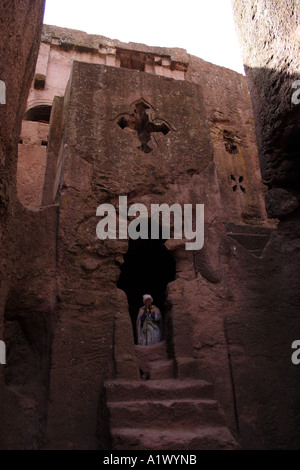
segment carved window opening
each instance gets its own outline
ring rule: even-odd
[[[120,117],[117,122],[121,129],[129,128],[137,132],[141,144],[138,148],[145,153],[150,153],[152,149],[149,144],[151,140],[153,133],[157,133],[161,132],[165,136],[170,130],[169,126],[166,123],[159,119],[153,119],[151,115],[151,110],[150,106],[142,100],[135,103],[132,114],[125,114]]]
[[[235,193],[238,189],[245,193],[246,191],[245,187],[241,184],[244,180],[244,178],[243,176],[235,177],[235,176],[231,174],[231,180],[233,184],[232,188]]]
[[[29,109],[25,114],[24,120],[37,122],[48,123],[49,123],[50,119],[51,111],[52,107],[48,105],[40,105]]]
[[[176,266],[175,261],[167,249],[164,244],[166,240],[160,239],[154,240],[147,240],[141,239],[133,240],[129,240],[128,250],[124,257],[124,263],[121,268],[121,272],[117,286],[126,293],[133,327],[135,342],[137,342],[136,333],[136,321],[139,309],[143,305],[142,296],[149,293],[153,298],[153,304],[159,308],[164,318],[165,298],[167,284],[175,279],[176,271]]]
[[[122,50],[118,50],[116,56],[117,60],[121,61],[120,62],[120,67],[130,69],[132,70],[145,71],[146,61],[147,59],[146,54],[142,53]]]
[[[223,134],[223,139],[226,151],[231,154],[234,155],[239,153],[239,150],[236,141],[236,136],[231,132],[224,129]]]

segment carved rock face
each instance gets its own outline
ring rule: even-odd
[[[296,235],[297,220],[290,216],[290,225],[282,223],[259,259],[236,240],[246,239],[250,248],[260,248],[259,240],[267,235],[233,224],[228,236],[225,231],[223,219],[264,220],[261,188],[256,157],[251,113],[244,82],[237,74],[191,59],[189,71],[186,66],[179,76],[195,83],[171,80],[145,73],[141,57],[130,53],[120,58],[121,66],[134,66],[139,70],[76,63],[65,98],[56,99],[53,109],[44,194],[45,208],[27,211],[19,204],[10,206],[11,215],[5,241],[8,270],[1,292],[0,300],[3,311],[4,338],[8,343],[10,365],[1,390],[1,422],[10,424],[3,427],[3,442],[7,447],[38,448],[46,434],[49,448],[98,448],[105,445],[108,418],[103,415],[103,381],[110,376],[139,381],[134,352],[133,334],[126,296],[117,286],[128,240],[98,240],[95,231],[98,220],[95,214],[98,204],[108,202],[114,206],[119,195],[128,195],[129,203],[140,202],[148,207],[152,203],[205,203],[205,247],[201,253],[186,252],[181,240],[170,240],[163,246],[173,261],[172,276],[163,278],[169,283],[161,301],[167,300],[167,340],[176,359],[177,374],[180,379],[205,377],[214,382],[215,394],[222,404],[230,427],[239,432],[245,448],[295,445],[298,428],[294,411],[298,409],[297,374],[289,366],[289,341],[299,329],[299,316],[295,306],[299,304],[299,245]],[[265,170],[271,185],[284,180],[290,184],[286,170],[293,174],[296,159],[281,159],[280,148],[293,157],[297,134],[290,127],[283,135],[284,147],[278,144]],[[296,209],[295,199],[284,198],[280,189],[271,193],[276,207],[276,194],[280,196],[279,215]],[[6,126],[7,162],[11,159],[9,137],[21,114],[17,105],[17,120],[13,114],[1,125]],[[147,259],[147,269],[155,274],[161,267],[159,257],[143,257],[139,252],[134,259]],[[263,94],[270,84],[270,75],[253,71],[257,84],[262,80]],[[264,110],[263,126],[273,111],[275,123],[281,119],[272,104]],[[280,134],[272,120],[261,142]],[[14,161],[9,168],[8,183],[15,179]],[[77,50],[86,53],[91,49],[77,44]],[[70,45],[66,37],[63,47],[66,53]],[[143,266],[134,278],[142,278]],[[281,162],[291,160],[284,169]],[[279,172],[275,173],[277,157]],[[21,89],[21,77],[16,88]]]
[[[269,362],[260,356],[256,364],[256,381],[263,377],[264,387],[258,385],[254,386],[257,404],[265,417],[270,416],[270,422],[274,420],[267,432],[263,419],[257,418],[258,432],[263,438],[265,445],[281,448],[296,448],[300,445],[296,430],[299,426],[300,414],[294,396],[299,396],[299,385],[295,376],[300,372],[293,367],[285,344],[291,345],[299,330],[300,324],[295,307],[300,301],[300,289],[299,282],[300,274],[299,243],[300,227],[299,194],[300,163],[299,154],[299,127],[300,105],[294,94],[299,81],[299,5],[297,1],[289,0],[283,3],[269,0],[234,0],[233,5],[236,24],[242,48],[246,73],[252,100],[263,180],[270,188],[266,198],[267,211],[271,217],[281,218],[277,232],[274,232],[265,252],[261,271],[252,274],[256,278],[257,304],[257,318],[252,317],[251,324],[256,336],[255,340],[245,334],[245,342],[253,352],[262,343],[268,352]],[[268,394],[268,408],[264,412],[258,403],[263,403],[262,396]],[[290,413],[294,416],[292,421],[287,417]],[[267,342],[263,340],[264,333],[268,338]],[[254,368],[254,357],[250,362]],[[248,409],[249,423],[251,413]],[[268,445],[265,439],[268,433]]]
[[[266,198],[266,208],[268,213],[270,217],[277,218],[282,218],[286,217],[294,212],[298,208],[299,204],[297,198],[292,194],[284,189],[280,188],[273,188],[268,191]]]
[[[299,150],[300,139],[299,130],[299,106],[296,96],[296,88],[300,88],[299,61],[299,24],[297,18],[299,6],[294,0],[288,0],[283,7],[274,1],[257,0],[253,1],[233,1],[236,24],[241,42],[246,73],[251,94],[256,125],[262,174],[263,180],[271,187],[285,188],[295,194],[298,192],[300,175]]]

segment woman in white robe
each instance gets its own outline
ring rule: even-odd
[[[145,346],[155,344],[162,341],[162,329],[163,325],[161,311],[154,305],[152,305],[153,300],[150,294],[145,294],[143,297],[144,306],[139,309],[137,320],[137,333],[138,345]]]

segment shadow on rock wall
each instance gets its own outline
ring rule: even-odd
[[[269,217],[279,218],[278,229],[272,235],[259,262],[242,266],[241,281],[245,287],[244,307],[239,314],[225,319],[225,329],[229,344],[229,352],[235,389],[235,404],[240,434],[240,442],[244,448],[277,449],[298,449],[300,444],[298,431],[300,423],[300,365],[293,364],[291,358],[293,350],[291,346],[294,340],[299,340],[300,322],[299,312],[300,298],[300,228],[299,189],[300,167],[299,153],[300,143],[300,75],[291,76],[272,70],[264,69],[246,68],[254,111],[259,153],[263,181],[270,187],[266,197],[266,206]]]

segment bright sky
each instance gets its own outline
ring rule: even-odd
[[[184,48],[191,54],[218,65],[224,66],[243,74],[244,72],[238,40],[235,30],[230,0],[93,0],[46,0],[44,23],[84,31],[91,34],[97,34],[125,42],[136,42],[154,46]]]

